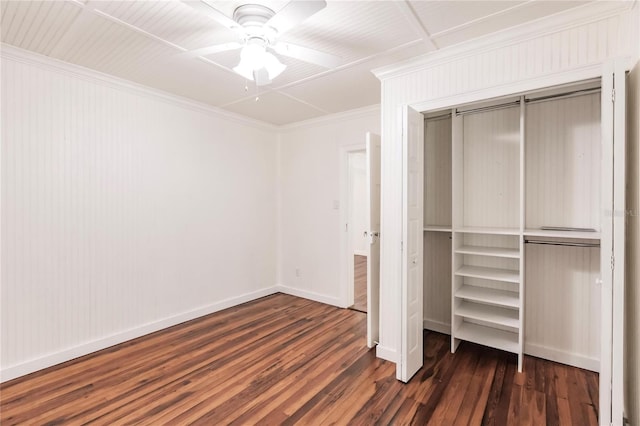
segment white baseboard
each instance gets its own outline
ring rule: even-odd
[[[327,304],[332,305],[337,307],[346,308],[339,298],[328,296],[313,292],[305,290],[290,287],[282,285],[276,285],[276,291],[291,295]]]
[[[451,328],[450,324],[428,319],[423,319],[423,328],[429,330],[445,334],[451,335]]]
[[[376,355],[377,357],[391,362],[398,363],[398,352],[394,349],[388,348],[378,344],[376,347]]]
[[[108,336],[88,342],[34,359],[0,369],[0,382],[5,382],[24,375],[74,359],[154,332],[206,315],[263,297],[279,292],[277,285],[269,288],[264,289],[223,300],[204,307],[199,308],[173,316],[139,326]]]
[[[585,369],[596,372],[599,372],[600,366],[600,362],[598,359],[592,358],[577,354],[543,346],[525,342],[524,349],[525,354],[553,361]]]

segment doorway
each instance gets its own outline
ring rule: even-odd
[[[363,144],[356,144],[342,147],[340,157],[340,205],[344,206],[340,211],[341,240],[340,251],[342,307],[353,308],[356,303],[355,295],[357,291],[359,303],[354,307],[367,314],[367,346],[371,348],[377,345],[379,337],[380,273],[380,205],[381,183],[380,174],[381,170],[381,141],[379,135],[367,132]]]
[[[367,231],[366,178],[366,150],[349,152],[348,157],[348,217],[349,247],[348,260],[350,264],[349,285],[353,287],[353,304],[348,308],[358,311],[367,313],[367,239],[365,235]]]

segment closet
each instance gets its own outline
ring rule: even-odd
[[[600,367],[601,288],[600,283],[600,233],[602,225],[601,120],[600,80],[427,113],[424,120],[423,328],[450,334],[452,352],[464,340],[514,353],[518,356],[518,368],[521,372],[524,353],[596,371]]]

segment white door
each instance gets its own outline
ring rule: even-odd
[[[623,376],[624,360],[623,356],[624,344],[624,250],[625,228],[625,180],[626,96],[625,71],[622,61],[611,61],[605,65],[602,80],[602,192],[601,268],[602,290],[601,359],[599,389],[600,425],[622,425],[624,412]]]
[[[424,142],[424,116],[406,105],[403,109],[403,129],[402,133],[403,149],[403,219],[402,239],[401,326],[400,364],[397,368],[396,375],[399,380],[406,382],[420,369],[423,363],[423,208],[424,188],[423,174],[424,166],[423,160]]]
[[[624,414],[624,331],[625,251],[625,218],[626,206],[625,202],[626,172],[626,76],[622,61],[617,61],[614,71],[614,87],[615,91],[614,104],[614,138],[613,185],[614,189],[613,214],[614,221],[613,226],[613,310],[612,385],[612,424],[622,425]]]
[[[368,211],[366,228],[369,239],[367,251],[367,344],[371,349],[379,340],[379,303],[380,281],[380,244],[379,240],[380,222],[381,163],[381,142],[379,134],[366,133],[366,187]]]

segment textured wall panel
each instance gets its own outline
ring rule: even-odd
[[[342,223],[341,212],[349,207],[343,204],[339,209],[334,205],[341,199],[341,150],[348,146],[359,145],[357,149],[365,149],[365,132],[379,133],[379,110],[375,107],[347,117],[334,116],[333,120],[323,120],[309,123],[283,130],[280,135],[279,154],[280,190],[280,233],[279,284],[312,298],[337,305],[344,305],[346,297],[346,271],[348,254],[339,251],[345,223]],[[348,221],[346,213],[343,220]]]
[[[585,248],[554,246],[544,246],[528,244],[526,248],[525,323],[525,346],[534,345],[575,356],[596,360],[600,360],[600,348],[601,288],[596,281],[600,274],[600,250],[596,248]],[[567,362],[566,358],[557,361]]]
[[[423,298],[423,318],[428,321],[450,327],[451,319],[451,270],[451,234],[447,232],[424,232],[424,268],[423,279],[424,283]]]
[[[12,367],[226,300],[272,287],[276,283],[275,234],[275,136],[271,130],[263,130],[157,97],[60,70],[2,56],[2,345],[2,369]]]
[[[452,146],[451,131],[451,118],[430,119],[425,122],[424,181],[425,194],[424,199],[424,226],[435,225],[451,226],[451,208],[452,204],[451,193],[452,188],[451,151]]]
[[[600,118],[600,93],[575,97],[527,104],[526,109],[525,157],[526,189],[526,228],[539,228],[543,226],[550,226],[590,228],[600,231],[600,183],[601,179],[600,154],[601,137]]]
[[[493,111],[467,114],[463,118],[464,133],[463,196],[464,209],[463,226],[480,227],[496,227],[519,228],[519,192],[520,173],[519,169],[520,149],[519,121],[520,107],[511,107]]]

